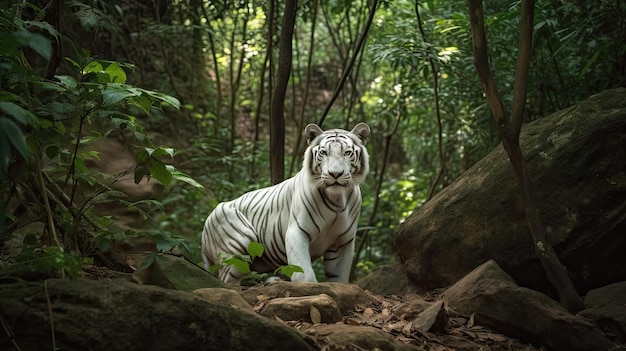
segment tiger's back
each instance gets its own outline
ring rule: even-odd
[[[236,199],[219,204],[206,220],[202,237],[202,250],[205,264],[218,263],[233,255],[246,255],[249,242],[260,242],[266,247],[262,257],[255,259],[251,268],[258,272],[272,271],[282,265],[293,264],[301,266],[306,273],[295,273],[291,280],[300,281],[317,281],[311,266],[311,260],[324,255],[327,279],[347,282],[354,249],[354,240],[360,212],[361,198],[359,184],[364,180],[369,168],[367,151],[364,145],[370,130],[368,126],[361,122],[350,132],[338,129],[323,131],[313,124],[305,128],[309,143],[305,155],[302,169],[293,177],[273,186],[249,192]],[[239,280],[241,274],[232,266],[223,266],[220,270],[220,278],[226,282]]]

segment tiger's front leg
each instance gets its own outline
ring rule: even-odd
[[[354,253],[355,245],[354,240],[337,249],[330,248],[324,255],[324,262],[326,281],[333,282],[348,283],[349,281]]]
[[[303,269],[304,273],[297,272],[292,275],[291,281],[296,282],[317,282],[316,276],[312,267],[311,258],[309,247],[310,243],[307,234],[297,228],[297,226],[290,226],[286,232],[285,237],[285,247],[288,264],[293,265],[297,265]]]

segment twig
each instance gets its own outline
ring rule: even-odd
[[[0,315],[0,322],[7,336],[11,341],[11,342],[17,351],[21,351],[20,347],[17,344],[15,340],[15,335],[11,329],[7,324],[5,320],[2,315],[1,313]]]
[[[63,247],[61,245],[57,235],[53,216],[48,197],[48,194],[45,182],[43,178],[43,172],[41,164],[41,157],[40,152],[38,147],[35,147],[35,161],[37,177],[47,216],[47,222],[52,239],[54,243],[59,249],[59,250],[63,251]],[[61,269],[60,272],[62,278],[65,278],[65,274],[63,269]]]
[[[44,290],[45,292],[48,309],[49,316],[50,320],[52,343],[53,350],[57,350],[56,344],[55,333],[53,317],[52,312],[52,308],[50,299],[48,291],[47,280],[45,280],[44,283]]]
[[[378,4],[378,0],[373,0],[368,19],[365,25],[365,27],[356,45],[355,49],[348,65],[344,71],[342,76],[335,90],[333,95],[327,104],[318,123],[318,126],[322,127],[324,121],[332,106],[338,97],[351,71],[367,37],[368,32],[373,20]]]
[[[434,196],[437,188],[445,172],[446,166],[446,157],[443,145],[443,129],[441,115],[441,110],[439,101],[438,78],[438,69],[435,61],[429,53],[427,53],[428,60],[430,65],[433,76],[433,87],[435,107],[436,116],[438,128],[438,148],[440,167],[437,175],[434,181],[431,185],[428,196],[429,201]],[[419,1],[415,0],[415,10],[420,34],[424,43],[429,44],[422,23],[421,16],[419,10]]]

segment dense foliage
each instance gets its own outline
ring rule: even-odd
[[[95,257],[116,242],[148,235],[165,251],[182,244],[195,261],[199,261],[197,242],[204,218],[217,203],[270,183],[268,156],[269,105],[278,65],[278,45],[284,4],[278,1],[207,2],[198,0],[178,1],[65,1],[58,11],[59,22],[49,20],[58,1],[43,2],[0,2],[1,77],[0,116],[1,205],[5,214],[0,225],[3,261],[11,263],[36,259],[44,252],[75,258]],[[350,127],[363,120],[374,129],[369,145],[372,173],[365,188],[359,247],[358,274],[393,258],[391,234],[397,224],[499,143],[473,64],[467,5],[462,1],[300,1],[293,41],[293,68],[285,102],[286,146],[285,175],[292,175],[299,169],[304,143],[300,136],[305,124],[324,120],[322,128]],[[525,119],[536,119],[605,89],[626,84],[626,49],[619,40],[626,36],[626,5],[616,0],[597,2],[536,0],[534,46]],[[485,9],[491,63],[506,103],[511,101],[519,18],[518,1],[486,2]],[[124,140],[136,155],[137,165],[126,174],[104,174],[91,167],[98,155],[90,145],[96,140],[114,137]],[[93,204],[105,201],[121,201],[155,220],[129,230],[115,227],[115,217],[93,213]],[[135,203],[110,187],[125,176],[140,181],[148,177],[168,186],[159,197]],[[353,56],[355,62],[327,116],[326,106]],[[367,28],[364,47],[357,52],[358,39]],[[377,5],[371,28],[366,25],[373,5]],[[155,138],[168,146],[152,145]]]

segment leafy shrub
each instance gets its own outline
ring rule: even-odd
[[[46,22],[21,20],[22,3],[0,11],[0,38],[3,44],[0,48],[1,91],[0,97],[0,243],[4,243],[1,257],[5,267],[27,263],[34,269],[47,267],[75,274],[83,263],[91,261],[82,259],[109,248],[113,239],[124,239],[125,234],[111,228],[115,218],[95,215],[93,208],[96,203],[115,201],[125,204],[129,209],[147,205],[162,209],[162,204],[155,200],[131,201],[125,194],[112,190],[113,184],[131,175],[136,184],[144,178],[153,179],[167,187],[174,179],[201,189],[200,184],[166,162],[174,157],[175,149],[165,146],[155,146],[139,121],[141,117],[164,112],[165,108],[180,108],[179,100],[171,96],[127,84],[126,71],[134,67],[122,63],[95,59],[85,50],[75,50],[75,57],[65,57],[67,74],[54,75],[51,79],[43,79],[32,62],[42,59],[48,63],[52,58],[53,46],[65,39]],[[135,167],[113,176],[91,170],[86,160],[99,158],[98,153],[87,149],[92,142],[114,135],[122,136],[131,141],[137,162]],[[27,229],[37,222],[45,224],[42,229]],[[15,246],[16,239],[23,242]]]

